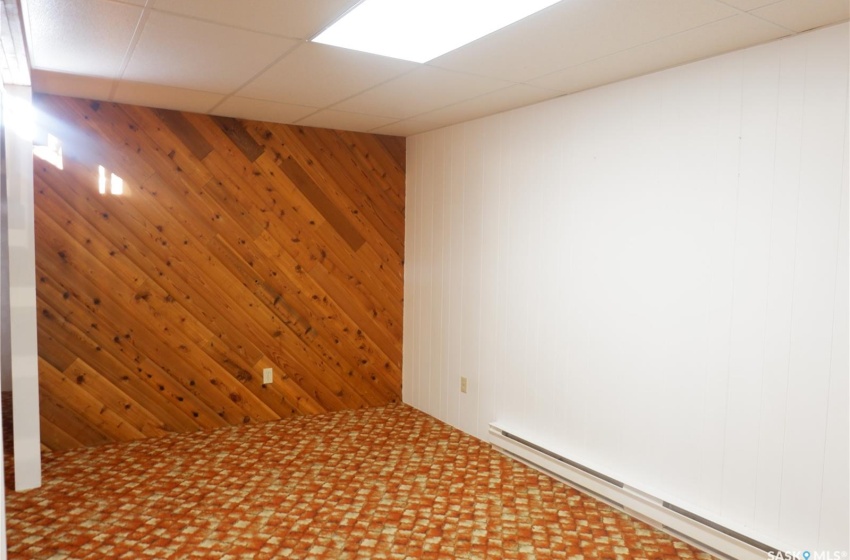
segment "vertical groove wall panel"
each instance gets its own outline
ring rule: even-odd
[[[492,422],[621,481],[782,550],[850,550],[848,467],[848,186],[848,23],[411,137],[410,139],[409,212],[405,348],[405,401],[483,439]],[[469,393],[460,392],[460,377],[469,378]]]
[[[36,96],[43,142],[49,133],[62,143],[62,167],[35,159],[36,261],[43,445],[56,450],[277,418],[386,404],[400,399],[405,152],[404,139],[247,121],[52,96]],[[110,194],[112,174],[123,179],[123,194]],[[262,385],[262,369],[274,367],[274,383]],[[104,167],[107,194],[99,193],[99,166]]]

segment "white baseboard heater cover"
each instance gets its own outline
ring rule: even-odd
[[[777,550],[755,540],[625,484],[615,479],[541,447],[493,424],[489,426],[490,442],[503,453],[564,482],[580,491],[590,495],[624,512],[720,558],[732,560],[766,560],[768,552]]]

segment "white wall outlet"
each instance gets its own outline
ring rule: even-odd
[[[263,384],[269,384],[273,382],[273,368],[264,368],[263,371]]]
[[[465,377],[461,377],[460,381],[461,381],[460,385],[460,389],[462,393],[467,393],[468,385],[468,379]]]

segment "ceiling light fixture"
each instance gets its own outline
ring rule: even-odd
[[[423,63],[462,46],[554,4],[560,0],[364,0],[312,39],[316,42],[406,60]]]

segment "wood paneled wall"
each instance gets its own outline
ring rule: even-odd
[[[42,444],[56,450],[329,411],[386,404],[400,399],[404,217],[405,141],[400,138],[247,121],[52,96],[36,96],[40,128],[62,144],[62,168],[35,158],[35,197],[38,319]],[[124,179],[123,194],[99,194],[99,167]],[[262,385],[262,368],[274,367],[274,383]]]

